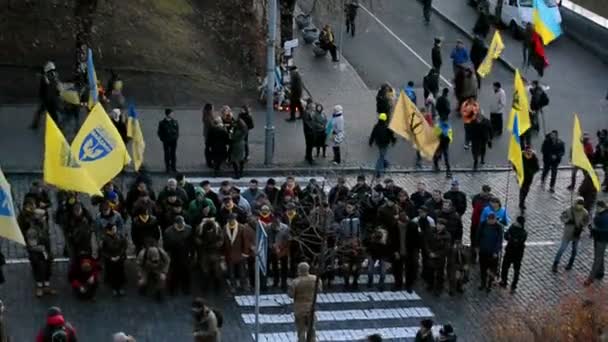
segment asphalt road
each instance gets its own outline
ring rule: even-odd
[[[409,80],[413,80],[418,88],[422,88],[422,78],[427,73],[434,36],[444,36],[443,52],[444,64],[442,70],[446,79],[451,80],[451,62],[449,55],[457,39],[462,39],[470,49],[470,40],[447,21],[433,13],[430,25],[424,25],[421,4],[415,0],[386,0],[381,2],[364,0],[357,16],[357,33],[354,39],[344,32],[341,45],[344,56],[354,67],[371,91],[378,88],[381,84],[387,81],[394,86],[401,87]],[[548,92],[551,102],[546,111],[546,130],[557,129],[566,143],[570,145],[572,125],[572,113],[579,112],[583,128],[594,135],[596,129],[607,127],[606,110],[601,108],[600,100],[605,96],[606,88],[605,80],[608,75],[608,67],[566,37],[562,37],[546,49],[551,64],[541,82],[551,87]],[[480,95],[480,101],[487,114],[492,94],[491,82],[500,81],[506,90],[509,104],[513,86],[513,73],[500,63],[495,63],[492,73],[484,81]],[[465,28],[471,28],[476,20],[475,13],[463,0],[435,0],[434,6],[447,13]],[[458,118],[452,118],[455,140],[451,147],[452,164],[470,167],[472,163],[470,153],[462,148],[464,137],[463,126]],[[488,152],[487,164],[506,166],[508,136],[504,135],[495,141],[493,150]],[[503,55],[518,67],[521,63],[521,43],[504,34],[507,49]],[[317,21],[330,22],[335,29],[336,40],[340,41],[341,15],[322,14],[317,11]],[[411,164],[411,154],[408,147],[405,152],[391,153],[391,159],[398,164]],[[536,73],[531,70],[523,76],[531,80],[537,78]],[[532,141],[536,149],[540,151],[541,136]]]

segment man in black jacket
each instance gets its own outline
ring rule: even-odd
[[[470,59],[474,66],[476,74],[477,84],[477,88],[480,89],[481,87],[481,77],[477,71],[479,67],[485,58],[488,52],[488,49],[481,37],[478,36],[474,38],[472,46],[470,52]]]
[[[536,155],[532,149],[530,145],[527,145],[523,153],[523,165],[524,179],[522,184],[520,188],[519,201],[519,207],[522,211],[526,209],[525,200],[527,196],[535,174],[539,171],[540,168],[538,159]]]
[[[525,244],[527,237],[527,233],[524,227],[525,223],[525,218],[522,216],[518,216],[515,223],[512,224],[505,234],[505,239],[507,243],[502,265],[500,286],[506,289],[510,266],[513,265],[514,273],[513,279],[511,285],[511,293],[513,294],[516,289],[519,277],[520,270],[525,248]]]
[[[157,133],[159,138],[163,144],[165,165],[166,171],[168,173],[172,171],[177,173],[176,166],[176,153],[177,143],[179,136],[179,126],[177,121],[173,117],[173,110],[169,109],[165,109],[165,118],[159,122]]]
[[[438,37],[437,36],[434,40],[434,45],[432,49],[432,62],[433,68],[440,72],[440,71],[442,64],[442,60],[441,47],[442,39]]]
[[[355,35],[355,21],[357,13],[359,6],[358,0],[351,0],[351,2],[347,4],[343,5],[345,6],[344,11],[345,9],[346,25],[346,34],[351,33],[352,37],[356,36]]]
[[[492,129],[490,121],[480,113],[477,117],[475,121],[471,122],[470,129],[471,149],[474,161],[473,169],[477,171],[479,159],[482,165],[486,164],[485,163],[486,146],[490,148],[492,147]]]
[[[387,124],[387,113],[380,113],[378,119],[378,121],[374,127],[370,136],[369,142],[369,146],[371,146],[375,143],[378,147],[379,151],[379,156],[377,160],[375,169],[376,177],[381,177],[384,170],[388,165],[388,161],[386,159],[386,155],[389,144],[395,144],[396,140],[393,133],[389,128]]]
[[[459,182],[457,179],[453,179],[452,181],[450,190],[443,194],[444,199],[449,199],[454,207],[459,216],[462,217],[466,211],[467,205],[467,197],[465,193],[459,189]]]
[[[541,178],[543,186],[547,175],[551,170],[550,187],[549,191],[553,194],[557,173],[557,169],[565,152],[565,146],[563,141],[559,139],[557,130],[553,130],[550,134],[548,134],[543,142],[541,151],[543,156],[543,170]]]
[[[296,111],[299,111],[300,117],[304,111],[301,100],[302,95],[303,91],[303,83],[300,75],[296,67],[293,65],[290,75],[291,79],[290,84],[290,117],[286,120],[291,122],[296,120]]]
[[[442,91],[442,95],[438,98],[437,99],[435,108],[437,113],[440,117],[448,117],[451,111],[451,106],[448,95],[449,95],[449,88],[444,88]]]

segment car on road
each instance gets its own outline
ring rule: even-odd
[[[533,12],[533,6],[534,0],[470,0],[469,3],[480,8],[480,5],[484,5],[488,6],[489,12],[494,15],[496,12],[497,3],[502,1],[502,11],[500,20],[502,24],[509,28],[514,37],[518,38],[525,29],[525,27],[528,22],[532,22]],[[562,20],[558,5],[556,0],[539,0],[545,2],[545,3],[557,20],[557,22],[561,24]]]

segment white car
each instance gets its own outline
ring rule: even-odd
[[[488,0],[489,8],[489,13],[493,14],[496,13],[496,6],[498,1],[503,1],[502,14],[500,20],[504,25],[509,27],[514,37],[519,37],[525,29],[527,23],[532,22],[533,4],[533,0]],[[544,2],[550,9],[557,20],[557,22],[561,24],[562,20],[556,0],[539,0]]]

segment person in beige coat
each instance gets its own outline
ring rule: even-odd
[[[564,224],[564,230],[560,247],[556,255],[552,268],[552,273],[557,273],[560,259],[570,243],[572,243],[572,250],[570,258],[565,270],[571,270],[577,253],[577,249],[580,236],[585,227],[589,225],[590,221],[590,216],[588,212],[584,207],[584,199],[578,196],[574,204],[574,205],[562,212],[560,219]]]
[[[289,298],[293,298],[294,304],[294,311],[296,330],[297,330],[298,342],[315,341],[315,328],[314,324],[316,320],[311,318],[312,310],[312,306],[315,294],[315,285],[318,284],[318,292],[320,292],[322,287],[321,282],[317,282],[317,276],[309,274],[310,267],[308,263],[303,262],[298,265],[298,276],[293,282],[288,291]],[[309,325],[312,325],[312,329],[310,330],[311,338],[307,340],[309,329]]]

